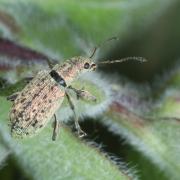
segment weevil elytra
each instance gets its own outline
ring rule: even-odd
[[[71,83],[80,75],[86,72],[94,71],[99,64],[111,63],[122,62],[128,60],[136,60],[141,62],[146,61],[140,57],[130,57],[118,60],[112,61],[106,61],[98,63],[93,63],[92,58],[97,48],[96,47],[89,59],[82,56],[74,57],[67,61],[63,64],[58,64],[54,66],[49,70],[44,70],[39,72],[25,87],[22,91],[12,95],[7,98],[13,102],[12,108],[10,112],[10,122],[11,132],[12,136],[19,137],[33,136],[34,135],[46,126],[50,119],[54,116],[55,120],[53,133],[52,140],[55,140],[58,132],[59,126],[59,122],[56,117],[55,113],[60,107],[65,97],[66,97],[72,110],[74,114],[75,122],[75,126],[80,137],[84,136],[85,134],[81,129],[78,122],[78,118],[76,114],[75,107],[72,102],[70,96],[68,92],[71,89],[76,93],[78,98],[82,98],[95,101],[95,97],[88,92],[84,90],[79,90],[71,87]]]

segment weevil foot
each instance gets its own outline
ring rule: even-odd
[[[77,99],[81,99],[80,98],[84,100],[96,102],[96,100],[97,100],[95,96],[94,96],[90,93],[88,91],[82,90],[77,90]]]
[[[87,135],[83,130],[79,129],[78,131],[78,135],[80,139],[81,138],[85,136],[87,136]]]
[[[77,122],[79,121],[75,121],[75,128],[76,126],[78,136],[81,138],[87,135],[80,127],[79,123]]]
[[[84,100],[96,102],[96,100],[97,100],[95,96],[94,96],[89,92],[85,90],[83,89],[85,88],[80,89],[76,89],[71,86],[67,87],[72,90],[76,93],[77,99],[83,99]]]

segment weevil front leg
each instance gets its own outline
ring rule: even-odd
[[[50,69],[52,69],[57,63],[58,65],[58,62],[54,60],[54,61],[49,60],[51,59],[46,59],[46,61]]]
[[[68,89],[70,89],[74,91],[76,93],[77,99],[83,99],[84,100],[96,102],[96,100],[97,100],[95,96],[94,96],[89,92],[83,89],[84,88],[80,89],[77,89],[71,86],[69,86]]]
[[[54,122],[53,127],[54,125],[53,130],[52,140],[55,141],[59,132],[60,124],[56,117],[56,114],[54,114]]]
[[[69,104],[71,109],[72,109],[74,115],[75,121],[75,128],[77,129],[79,137],[83,137],[87,135],[80,127],[78,120],[77,113],[76,115],[75,107],[68,93],[67,94],[67,90],[66,93],[65,93]]]

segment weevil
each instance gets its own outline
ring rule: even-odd
[[[50,119],[54,116],[55,119],[53,131],[52,140],[55,140],[59,129],[59,122],[56,117],[55,113],[60,107],[65,97],[66,97],[72,110],[74,114],[75,124],[76,129],[80,138],[87,134],[80,128],[74,105],[69,94],[70,89],[76,93],[78,98],[81,98],[94,101],[96,98],[92,94],[85,90],[80,89],[76,89],[70,84],[81,75],[84,73],[96,70],[97,66],[101,64],[121,62],[128,60],[135,60],[143,62],[146,59],[139,57],[130,57],[118,60],[112,61],[106,61],[98,63],[93,62],[92,58],[97,48],[95,48],[91,56],[88,58],[80,56],[78,57],[74,57],[66,61],[62,64],[57,64],[53,66],[48,62],[50,66],[50,70],[43,70],[37,73],[36,77],[29,79],[30,81],[21,92],[18,92],[8,97],[7,99],[13,101],[13,104],[9,115],[10,119],[10,125],[12,137],[13,136],[22,138],[28,136],[32,136],[36,134],[46,126]]]

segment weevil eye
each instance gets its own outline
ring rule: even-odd
[[[90,65],[87,61],[84,65],[85,70],[86,69],[89,69],[90,67]]]

